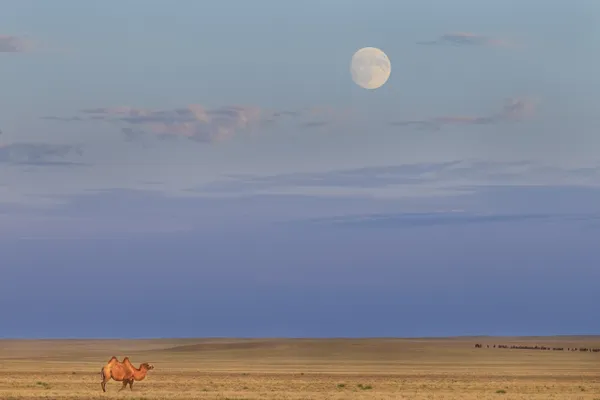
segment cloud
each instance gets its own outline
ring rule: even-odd
[[[53,144],[41,143],[14,143],[12,144],[0,144],[0,164],[20,164],[41,166],[62,165],[83,165],[83,164],[66,160],[67,156],[74,154],[82,155],[82,150],[80,146],[72,145]]]
[[[368,167],[344,170],[309,173],[296,173],[265,176],[241,175],[228,175],[225,179],[207,184],[198,188],[199,191],[233,191],[262,190],[286,187],[333,187],[346,188],[350,187],[363,188],[380,188],[392,185],[436,183],[458,179],[487,181],[501,175],[519,174],[522,170],[530,165],[528,162],[507,162],[463,161],[449,161],[434,163],[421,163],[387,166]]]
[[[534,115],[536,103],[532,99],[516,98],[507,99],[502,109],[498,112],[490,115],[478,116],[464,116],[456,115],[442,116],[425,119],[409,120],[393,121],[388,124],[393,126],[406,127],[414,127],[421,130],[439,130],[446,125],[489,125],[512,121],[519,121],[530,117]]]
[[[210,142],[219,141],[233,136],[236,131],[251,127],[259,121],[262,113],[257,107],[236,106],[222,107],[212,110],[208,110],[199,105],[190,105],[189,107],[170,110],[154,110],[130,108],[120,108],[110,109],[106,108],[86,110],[82,112],[101,119],[115,121],[142,128],[135,130],[127,126],[124,131],[130,140],[150,131],[160,137],[179,136],[202,142]]]
[[[20,37],[5,35],[0,35],[0,53],[4,52],[11,53],[16,53],[25,52],[31,49],[32,45],[30,41]]]
[[[490,37],[478,34],[466,32],[454,32],[442,35],[438,39],[429,41],[423,41],[417,42],[417,44],[424,45],[443,45],[466,46],[476,46],[499,47],[507,47],[511,44],[505,40],[492,38]]]
[[[43,116],[45,117],[41,117],[41,119],[48,120],[61,121],[65,122],[80,121],[84,121],[85,119],[86,118],[78,117],[69,117],[49,116]]]
[[[0,205],[0,237],[43,238],[73,238],[96,237],[115,238],[115,234],[172,233],[189,231],[204,232],[213,235],[218,232],[251,232],[257,227],[291,227],[314,229],[333,227],[345,228],[396,229],[511,224],[527,223],[527,226],[538,225],[550,232],[555,231],[557,226],[596,229],[600,220],[599,196],[600,190],[594,189],[504,186],[496,188],[479,188],[466,196],[450,199],[443,198],[412,201],[408,199],[341,198],[279,195],[259,196],[254,195],[226,198],[195,197],[175,198],[150,190],[127,190],[121,189],[90,191],[85,194],[61,196],[64,200],[51,207],[27,207],[22,204]]]
[[[138,141],[149,135],[164,139],[181,137],[204,143],[218,142],[230,138],[239,132],[251,130],[258,127],[265,127],[282,118],[290,118],[301,119],[297,126],[303,128],[313,128],[328,125],[337,115],[334,110],[322,107],[310,108],[300,110],[274,111],[265,110],[255,106],[222,106],[211,110],[201,105],[193,104],[185,107],[167,110],[156,110],[132,107],[98,108],[81,110],[79,115],[67,117],[53,116],[46,116],[41,119],[66,122],[85,121],[103,121],[119,126],[127,141]]]
[[[556,215],[548,214],[480,214],[458,211],[454,212],[436,212],[414,213],[381,213],[312,219],[305,221],[310,223],[352,227],[393,228],[403,228],[426,227],[445,225],[465,225],[509,222],[542,221],[551,221],[561,217]]]
[[[551,167],[527,161],[500,162],[473,160],[457,160],[445,162],[381,166],[319,172],[280,174],[267,176],[247,175],[227,175],[221,179],[190,189],[194,193],[216,196],[271,194],[306,194],[317,196],[391,198],[462,196],[473,193],[484,187],[515,186],[525,187],[542,186],[600,187],[600,165],[583,168],[571,168]]]
[[[306,128],[318,128],[326,126],[331,122],[327,121],[312,121],[310,122],[306,122],[301,124],[300,126]]]

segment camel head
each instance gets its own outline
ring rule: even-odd
[[[143,363],[142,366],[144,368],[147,370],[151,370],[155,368],[154,367],[152,364],[148,363]]]

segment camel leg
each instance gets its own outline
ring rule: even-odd
[[[103,392],[106,392],[106,384],[109,379],[106,379],[106,375],[104,369],[102,369],[101,374],[102,379],[101,384],[101,385]]]
[[[126,380],[124,380],[122,386],[119,390],[120,391],[121,391],[126,388],[126,387],[128,383],[128,381]]]
[[[132,391],[132,388],[134,381],[132,378],[129,382],[130,391],[131,389]]]

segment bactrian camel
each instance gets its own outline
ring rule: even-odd
[[[134,367],[131,363],[128,357],[125,357],[122,362],[119,362],[117,358],[113,356],[101,370],[101,374],[102,380],[101,385],[103,392],[106,392],[106,383],[111,379],[124,383],[119,391],[124,390],[129,383],[131,391],[134,381],[144,380],[148,371],[154,369],[154,365],[147,363],[142,363],[139,368]]]

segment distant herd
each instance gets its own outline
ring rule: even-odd
[[[600,348],[574,347],[567,347],[566,349],[563,347],[534,346],[518,345],[501,345],[503,344],[495,345],[497,344],[491,345],[487,344],[486,348],[514,349],[537,350],[565,351],[595,352],[594,353],[600,352]],[[483,344],[479,343],[475,344],[475,348],[483,348]]]

